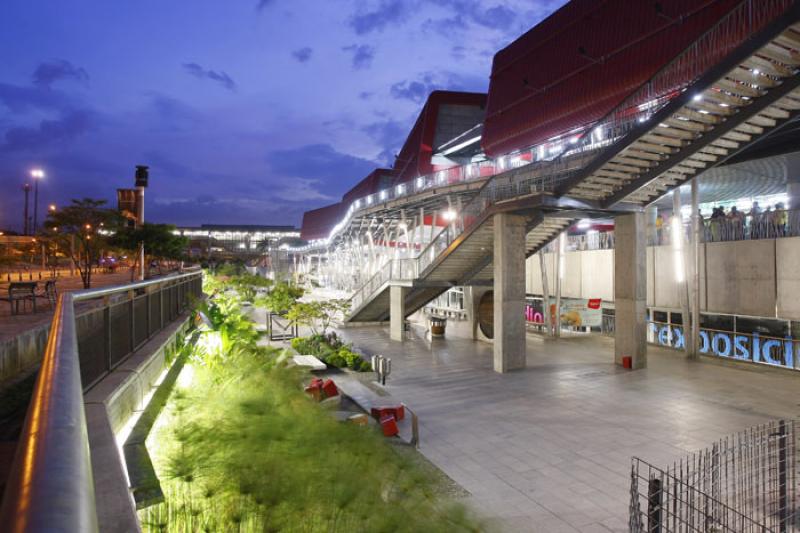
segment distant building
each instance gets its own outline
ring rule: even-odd
[[[300,231],[292,226],[262,225],[235,225],[203,224],[198,227],[177,227],[176,231],[190,240],[189,250],[191,255],[198,257],[236,258],[249,259],[266,255],[277,250],[284,244],[296,246],[300,243]]]

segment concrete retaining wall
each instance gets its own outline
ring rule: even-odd
[[[24,332],[11,339],[0,341],[0,389],[7,383],[28,375],[36,370],[40,364],[51,326],[47,324]]]
[[[145,397],[154,387],[158,378],[166,367],[166,360],[171,361],[190,325],[191,313],[185,313],[153,337],[122,364],[87,392],[84,398],[95,487],[95,496],[100,530],[106,533],[140,531],[132,496],[129,489],[126,472],[117,443],[116,436],[135,412],[142,410]]]

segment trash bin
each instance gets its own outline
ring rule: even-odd
[[[430,327],[431,335],[435,337],[443,337],[445,334],[446,322],[446,318],[435,317],[430,318]]]

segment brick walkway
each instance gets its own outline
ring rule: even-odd
[[[401,344],[389,341],[386,328],[370,327],[342,330],[343,336],[365,350],[393,357],[393,371],[387,385],[392,395],[409,403],[420,414],[422,453],[471,493],[473,505],[508,531],[585,532],[627,531],[631,455],[664,465],[690,451],[704,448],[722,436],[779,417],[797,417],[800,412],[800,375],[733,368],[707,362],[690,362],[674,351],[650,347],[649,369],[632,372],[613,366],[613,339],[599,336],[572,337],[556,341],[528,335],[528,369],[503,375],[492,372],[492,347],[488,344],[464,340],[436,340],[432,343],[416,337]]]

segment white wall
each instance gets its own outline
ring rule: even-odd
[[[800,237],[705,244],[700,249],[701,308],[708,312],[782,318],[800,321]],[[614,249],[566,253],[565,281],[562,290],[562,296],[581,298],[601,298],[606,301],[614,301]],[[647,305],[653,307],[679,309],[680,305],[676,285],[672,249],[667,246],[647,248]],[[542,295],[540,269],[538,255],[527,259],[526,291],[530,294]],[[555,295],[555,253],[545,254],[551,296]],[[693,265],[690,248],[688,256],[689,274]]]

